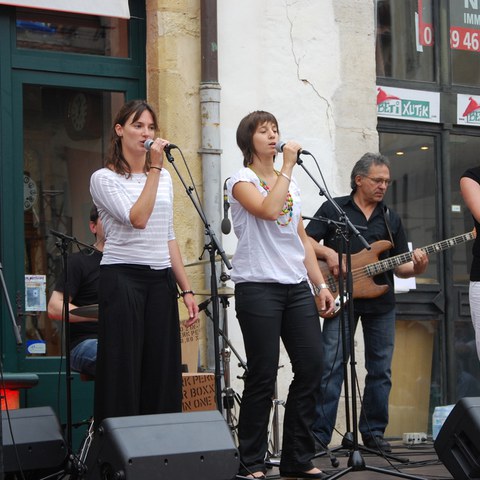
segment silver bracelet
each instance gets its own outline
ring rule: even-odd
[[[283,172],[280,172],[280,174],[284,177],[290,182],[291,180],[291,178]]]
[[[318,295],[322,289],[329,289],[328,285],[324,283],[321,283],[315,286],[314,285],[315,295]]]

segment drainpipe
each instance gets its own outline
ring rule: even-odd
[[[219,242],[221,242],[221,230],[220,232],[222,191],[220,134],[220,86],[218,82],[217,27],[217,0],[201,0],[201,72],[200,95],[202,142],[200,152],[202,159],[203,185],[203,204],[206,216]],[[215,370],[216,354],[215,348],[220,340],[214,336],[213,322],[209,321],[207,325],[207,366],[209,370]],[[210,289],[210,266],[205,267],[205,288]],[[218,278],[220,272],[216,272]]]

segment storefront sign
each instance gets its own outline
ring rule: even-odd
[[[480,52],[480,0],[450,0],[450,45],[452,50],[462,50],[474,52]]]
[[[457,97],[457,123],[462,125],[475,126],[480,126],[480,96],[474,96],[470,95],[458,94]]]
[[[405,89],[391,87],[377,86],[377,115],[380,117],[437,123],[440,121],[440,94],[436,92],[430,92]]]
[[[70,0],[67,2],[64,0],[0,0],[0,4],[39,9],[60,11],[73,13],[125,18],[130,18],[128,0]]]

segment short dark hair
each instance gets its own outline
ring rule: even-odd
[[[356,163],[353,168],[351,174],[351,185],[352,191],[356,191],[357,186],[355,180],[356,176],[368,176],[371,165],[386,165],[390,170],[390,162],[389,158],[379,153],[372,153],[368,152],[363,155]]]
[[[89,217],[91,222],[95,223],[96,224],[98,220],[99,216],[97,207],[95,206],[97,205],[92,205],[90,212],[90,216]]]
[[[242,152],[244,158],[243,165],[246,167],[252,164],[255,151],[253,144],[253,136],[258,126],[266,122],[272,122],[276,127],[279,134],[278,123],[274,115],[268,112],[259,110],[250,113],[241,120],[237,129],[236,136],[238,146]]]

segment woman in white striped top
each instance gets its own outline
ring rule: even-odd
[[[97,428],[104,418],[133,415],[180,412],[182,403],[181,351],[178,306],[178,287],[189,314],[188,326],[198,321],[198,308],[185,271],[173,227],[173,193],[171,176],[163,167],[163,152],[169,141],[156,137],[147,153],[145,141],[153,138],[158,127],[156,115],[150,105],[142,100],[134,100],[125,104],[116,116],[112,127],[110,152],[104,167],[91,176],[90,190],[104,227],[106,241],[100,269],[99,300],[99,334],[94,415]]]

